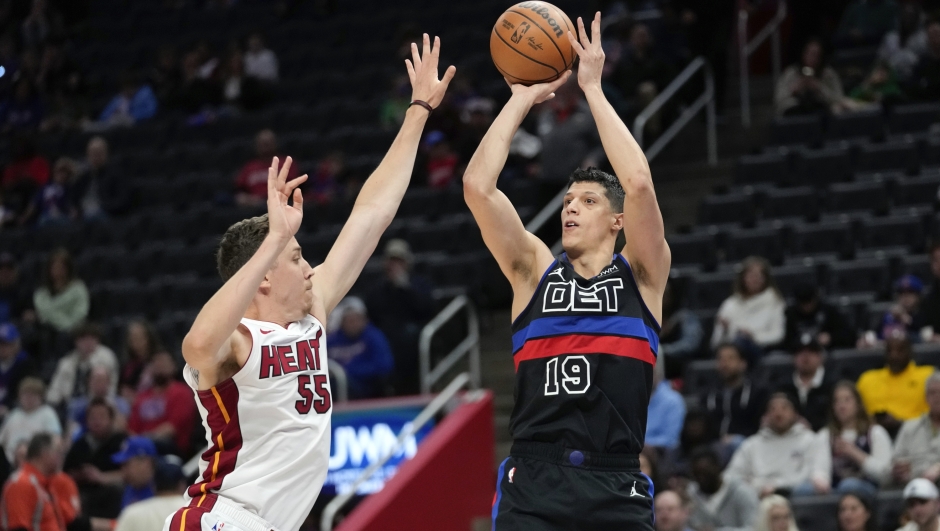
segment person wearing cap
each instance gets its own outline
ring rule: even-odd
[[[828,493],[831,488],[831,458],[827,447],[817,444],[815,434],[798,420],[796,409],[791,397],[784,393],[775,393],[768,402],[765,426],[756,434],[746,439],[735,453],[724,476],[749,484],[762,498],[778,491],[792,491],[794,495],[811,495],[815,493]]]
[[[782,385],[779,390],[789,394],[794,400],[799,414],[809,423],[813,430],[818,431],[826,424],[833,384],[832,380],[827,377],[824,365],[825,357],[824,347],[819,343],[815,335],[810,332],[805,332],[800,343],[793,351],[794,369],[792,380]]]
[[[118,379],[118,362],[115,353],[108,347],[101,343],[101,329],[93,323],[83,323],[73,332],[75,349],[60,359],[53,376],[46,397],[47,401],[55,407],[64,406],[70,399],[87,395],[89,376],[94,367],[105,367],[111,375],[111,393],[116,392]]]
[[[787,308],[785,313],[786,323],[786,330],[784,343],[786,350],[795,351],[804,343],[804,338],[808,333],[824,348],[828,350],[853,347],[856,342],[856,333],[848,323],[845,317],[838,308],[821,300],[818,287],[814,284],[802,283],[794,287],[793,294],[795,302]]]
[[[395,359],[395,386],[397,394],[415,394],[419,393],[418,342],[421,330],[433,316],[435,309],[431,283],[425,278],[412,272],[414,257],[408,243],[401,239],[391,239],[386,245],[384,252],[384,272],[382,280],[369,292],[366,301],[372,323],[382,331],[388,339]]]
[[[903,491],[903,496],[909,520],[907,524],[901,527],[896,531],[937,531],[940,526],[940,494],[935,483],[923,478],[918,478],[908,482]]]
[[[35,317],[32,311],[32,292],[25,282],[20,283],[16,261],[13,255],[3,251],[0,255],[0,323],[27,320]]]
[[[134,503],[152,498],[155,494],[154,478],[156,463],[158,456],[155,444],[148,437],[134,436],[125,440],[120,451],[112,456],[113,463],[120,464],[124,483],[124,490],[121,500],[122,510]],[[179,508],[178,504],[174,510]]]
[[[908,274],[903,276],[896,281],[894,287],[896,297],[895,304],[883,316],[877,331],[879,338],[885,338],[890,330],[897,328],[906,330],[912,341],[920,340],[922,329],[927,325],[920,310],[921,300],[924,288],[922,281],[915,275]]]
[[[349,399],[374,398],[383,396],[394,368],[394,360],[388,341],[379,329],[369,322],[364,302],[359,297],[346,297],[334,310],[330,316],[328,343],[330,347],[330,358],[342,365],[346,372],[348,383]]]
[[[167,459],[158,460],[155,468],[154,479],[155,493],[154,497],[131,504],[122,511],[116,523],[114,531],[142,531],[162,529],[166,518],[179,509],[181,496],[186,487],[184,474],[180,465]]]
[[[927,380],[925,386],[920,389],[925,395],[929,411],[918,417],[904,422],[895,442],[893,458],[893,475],[896,484],[903,484],[913,478],[922,477],[935,481],[940,478],[940,373],[935,372]]]
[[[859,378],[856,385],[868,413],[892,434],[896,434],[902,422],[921,416],[929,410],[924,394],[926,381],[934,371],[934,367],[917,365],[912,359],[911,345],[905,333],[899,333],[888,337],[885,343],[885,364],[883,368],[865,371]]]
[[[39,433],[30,439],[26,454],[26,460],[7,482],[0,498],[0,520],[4,531],[28,530],[33,531],[66,531],[66,523],[61,513],[60,504],[50,489],[50,480],[58,471],[59,458],[55,438],[46,433]],[[61,488],[55,488],[55,492],[62,492]]]
[[[17,327],[11,323],[0,324],[0,419],[5,417],[7,413],[15,407],[19,384],[25,377],[35,375],[37,371],[35,362],[21,346],[21,339]]]
[[[55,412],[50,406],[43,403],[44,384],[38,378],[28,377],[21,381],[18,391],[19,402],[17,407],[9,413],[0,428],[0,442],[10,463],[15,462],[15,453],[18,445],[28,440],[38,433],[47,433],[57,436],[63,434],[58,417]]]

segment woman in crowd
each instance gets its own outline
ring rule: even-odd
[[[49,258],[42,283],[35,291],[33,295],[34,308],[39,322],[43,329],[41,336],[42,345],[41,352],[52,353],[57,356],[62,354],[71,347],[72,339],[69,334],[87,318],[90,306],[89,292],[84,282],[76,277],[71,257],[66,249],[59,249],[52,252]]]
[[[838,521],[839,531],[875,531],[876,527],[876,523],[872,512],[872,503],[869,497],[855,493],[843,494],[838,505]]]
[[[799,531],[788,500],[782,496],[774,494],[766,497],[761,502],[758,511],[758,516],[754,528],[755,531]]]
[[[878,486],[889,474],[891,465],[892,445],[890,436],[884,428],[872,422],[862,404],[861,398],[854,384],[846,380],[836,384],[833,390],[830,409],[830,420],[828,426],[821,429],[818,435],[820,444],[829,445],[832,453],[833,486],[838,492],[849,493],[860,493],[867,496],[877,495]]]
[[[134,396],[138,391],[149,386],[149,377],[146,370],[154,354],[162,350],[160,343],[155,330],[150,323],[144,320],[134,320],[127,324],[123,357],[123,366],[121,370],[119,383],[121,395],[129,402],[133,402]]]
[[[825,64],[822,41],[811,39],[804,45],[801,60],[785,69],[780,78],[775,89],[775,108],[779,116],[790,115],[839,113],[844,109],[845,97],[841,80],[835,70]]]
[[[782,341],[785,334],[785,302],[772,278],[770,263],[765,259],[758,257],[750,257],[744,260],[734,282],[732,295],[722,303],[717,313],[711,341],[712,349],[723,343],[743,337],[752,341],[760,347],[772,346]]]

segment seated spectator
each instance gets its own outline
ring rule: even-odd
[[[890,473],[892,454],[892,442],[889,434],[882,426],[873,423],[862,405],[861,398],[852,382],[843,381],[837,384],[832,393],[831,406],[827,407],[830,417],[828,425],[820,430],[818,434],[819,444],[827,446],[831,449],[832,463],[832,485],[837,492],[846,493],[856,492],[866,496],[876,496],[879,485],[887,480]]]
[[[766,395],[763,387],[754,385],[748,374],[750,362],[742,344],[728,343],[719,346],[716,351],[717,370],[721,379],[721,388],[708,391],[701,397],[701,404],[711,416],[713,424],[717,427],[719,437],[724,444],[735,446],[743,439],[758,432],[766,405]]]
[[[327,336],[330,347],[330,358],[342,365],[347,374],[350,399],[373,398],[384,396],[386,387],[394,369],[394,359],[387,340],[380,330],[367,319],[365,303],[357,297],[346,297],[331,314],[329,330],[334,330]]]
[[[542,143],[541,157],[542,179],[550,183],[566,183],[572,168],[598,166],[603,155],[596,126],[586,101],[575,80],[571,78],[555,91],[555,98],[547,101],[537,116],[537,133]]]
[[[892,434],[896,434],[902,422],[919,417],[929,410],[924,394],[926,381],[934,371],[934,367],[918,365],[911,360],[911,343],[902,335],[888,338],[885,344],[886,363],[884,368],[865,371],[859,378],[856,385],[869,415]]]
[[[279,77],[279,65],[276,53],[266,47],[263,37],[260,33],[253,33],[248,39],[247,45],[247,50],[244,55],[244,66],[245,74],[266,82],[277,82]]]
[[[878,339],[883,339],[896,330],[904,331],[911,341],[915,342],[921,340],[921,332],[926,324],[920,309],[921,296],[923,291],[923,283],[917,276],[908,274],[902,277],[896,281],[894,287],[896,296],[895,303],[890,310],[883,315],[876,331]]]
[[[15,84],[12,98],[0,100],[0,131],[8,134],[19,131],[33,131],[40,127],[44,117],[44,108],[41,100],[30,78],[22,77]]]
[[[337,199],[343,199],[340,190],[340,183],[346,176],[345,157],[342,151],[336,150],[319,161],[304,186],[304,200],[319,205],[326,205]]]
[[[899,81],[894,71],[884,61],[878,61],[863,82],[852,90],[849,94],[850,101],[845,103],[851,110],[881,109],[884,105],[889,105],[903,101],[904,95]]]
[[[655,49],[653,38],[648,27],[642,23],[635,23],[630,31],[629,42],[610,77],[611,82],[619,90],[619,95],[624,100],[618,111],[632,120],[672,81],[676,73],[672,65]],[[648,122],[647,129],[649,134],[656,136],[662,132],[663,125],[658,113]]]
[[[68,401],[68,418],[71,422],[68,431],[73,435],[81,433],[88,428],[85,422],[88,405],[95,400],[103,400],[115,409],[115,423],[118,429],[123,431],[126,427],[127,420],[130,413],[130,404],[120,395],[113,391],[115,387],[111,381],[112,375],[108,368],[101,366],[97,366],[92,368],[88,378],[87,395],[74,397]]]
[[[70,196],[71,190],[71,182],[76,172],[75,163],[69,159],[64,157],[58,160],[53,168],[53,179],[39,190],[24,216],[25,223],[35,220],[39,225],[65,224],[78,218],[78,213]]]
[[[9,413],[0,428],[0,445],[3,449],[9,462],[16,462],[16,450],[19,445],[30,440],[33,436],[39,433],[48,433],[58,437],[62,432],[59,420],[53,409],[43,402],[44,385],[41,380],[31,377],[26,377],[20,384],[18,395],[19,399],[18,406]]]
[[[0,419],[4,418],[15,406],[18,395],[18,389],[21,382],[27,377],[36,375],[37,369],[34,361],[22,347],[18,329],[12,323],[0,324]]]
[[[85,323],[75,330],[75,349],[67,354],[59,361],[52,379],[46,398],[49,403],[54,406],[65,406],[71,398],[87,396],[89,391],[88,387],[89,377],[94,368],[100,367],[106,370],[110,375],[109,381],[111,385],[110,393],[116,392],[116,388],[118,365],[117,358],[112,350],[101,343],[101,329],[93,323]]]
[[[393,353],[396,379],[395,387],[398,394],[417,394],[419,390],[418,343],[421,330],[434,314],[434,302],[431,283],[425,278],[413,272],[414,256],[407,241],[393,238],[385,245],[383,277],[365,299],[371,320],[387,337]]]
[[[926,26],[927,38],[927,49],[921,56],[918,64],[914,67],[909,84],[908,92],[913,97],[922,101],[935,101],[940,100],[940,18],[932,18]]]
[[[908,523],[900,528],[896,531],[935,531],[940,525],[940,502],[937,487],[935,483],[922,478],[913,480],[905,486],[903,493]]]
[[[655,531],[691,531],[688,526],[689,514],[689,509],[686,501],[681,496],[670,490],[665,490],[656,494],[654,502],[655,517]]]
[[[872,505],[872,500],[866,496],[855,493],[846,493],[840,498],[838,506],[838,531],[875,531],[876,527],[876,521],[873,514]]]
[[[151,529],[161,529],[168,517],[176,512],[181,507],[181,495],[186,487],[185,479],[182,468],[177,464],[164,461],[159,461],[155,467],[154,478],[155,496],[149,499],[133,503],[122,511],[114,527],[114,531],[139,531]]]
[[[922,298],[920,307],[925,326],[930,327],[932,333],[927,340],[935,342],[940,341],[940,244],[934,244],[929,249],[928,254],[931,274],[930,285],[926,292]]]
[[[857,47],[872,46],[881,41],[884,35],[894,28],[899,14],[898,4],[893,0],[854,0],[845,8],[834,37],[835,45],[841,47]]]
[[[734,455],[725,473],[726,478],[739,480],[749,485],[763,497],[776,493],[792,491],[793,495],[810,495],[816,493],[828,493],[831,488],[831,463],[829,449],[817,443],[815,434],[798,420],[796,410],[790,397],[783,393],[775,393],[768,402],[766,426],[743,442]]]
[[[236,178],[235,186],[236,192],[235,199],[237,204],[243,206],[259,206],[265,204],[267,197],[267,185],[268,173],[273,157],[277,155],[277,140],[274,132],[269,129],[264,129],[257,134],[255,142],[257,158],[249,161],[242,167]],[[297,177],[297,165],[293,164],[289,170],[287,180],[291,180]],[[284,165],[285,157],[279,157],[279,164]]]
[[[127,436],[115,427],[116,410],[106,401],[97,397],[91,401],[86,409],[84,421],[87,429],[73,442],[64,462],[63,469],[74,478],[78,486],[82,504],[86,509],[86,514],[91,517],[116,518],[121,509],[121,487],[123,480],[120,466],[112,460],[112,456],[120,451]]]
[[[38,154],[35,142],[31,137],[20,136],[14,138],[12,144],[12,157],[3,172],[0,182],[0,193],[3,197],[2,203],[12,220],[18,223],[22,221],[28,207],[33,200],[37,191],[49,181],[50,171],[49,163],[42,156]]]
[[[802,283],[794,287],[793,294],[795,302],[786,309],[786,334],[784,344],[786,349],[794,350],[800,345],[805,334],[811,334],[824,349],[852,348],[856,342],[856,333],[850,326],[841,311],[836,307],[821,300],[818,287],[814,284]]]
[[[824,349],[810,334],[806,334],[801,345],[794,352],[794,364],[795,370],[791,381],[783,385],[779,390],[790,395],[796,405],[799,415],[805,419],[813,430],[818,430],[826,425],[833,387],[833,381],[827,377],[824,365],[825,355]]]
[[[122,75],[120,83],[120,92],[112,98],[99,117],[99,122],[109,126],[129,126],[151,118],[156,115],[159,105],[155,94],[149,85],[142,82],[136,74],[127,72]]]
[[[122,356],[123,362],[120,374],[119,386],[121,395],[126,399],[131,402],[138,391],[145,389],[151,385],[151,377],[147,370],[154,355],[163,350],[154,328],[149,322],[142,320],[133,320],[128,323],[126,330],[124,351]]]
[[[752,529],[756,519],[759,500],[753,488],[733,478],[723,478],[719,455],[710,449],[700,448],[691,457],[691,473],[693,481],[688,485],[687,495],[691,506],[690,526],[694,529],[713,529],[717,531],[746,531]]]
[[[686,412],[685,402],[681,394],[673,389],[670,382],[664,378],[664,361],[661,354],[657,359],[654,369],[653,378],[653,389],[648,408],[647,425],[645,441],[645,446],[664,450],[674,448],[678,446]]]
[[[769,495],[762,500],[759,505],[757,517],[754,528],[755,531],[799,531],[788,500],[784,497],[779,495]]]
[[[246,74],[243,57],[240,51],[234,51],[229,57],[223,68],[222,81],[224,103],[234,112],[256,110],[260,108],[267,102],[269,95],[267,89],[260,80],[250,75]]]
[[[0,323],[13,322],[29,325],[36,318],[32,308],[32,288],[25,282],[20,282],[17,264],[13,255],[7,252],[0,252]]]
[[[147,76],[147,82],[153,89],[158,101],[165,105],[170,106],[175,103],[181,80],[180,66],[175,50],[172,46],[164,45],[158,51],[155,64]]]
[[[918,5],[910,3],[902,3],[900,9],[897,28],[889,31],[882,40],[878,52],[879,59],[885,62],[889,68],[895,72],[901,80],[906,81],[911,75],[921,56],[926,52],[927,46],[926,32],[922,23],[922,11]]]
[[[202,55],[196,51],[192,51],[184,56],[182,63],[182,74],[178,92],[175,100],[177,106],[187,113],[196,113],[207,107],[218,105],[222,100],[222,87],[217,81],[204,74]]]
[[[775,90],[775,108],[778,116],[838,113],[843,110],[844,91],[839,76],[834,69],[825,64],[823,46],[820,41],[813,39],[805,44],[800,62],[786,68],[777,83]]]
[[[85,169],[79,174],[74,183],[72,197],[76,203],[76,207],[85,219],[99,219],[122,214],[130,205],[130,192],[122,176],[117,173],[117,169],[109,162],[108,143],[103,137],[96,136],[89,141],[86,151],[87,160]]]
[[[940,478],[940,374],[935,373],[927,379],[925,396],[928,404],[928,410],[924,415],[905,421],[897,436],[894,448],[892,473],[895,484],[899,485],[904,484],[914,478],[923,477],[934,483]]]
[[[155,495],[154,476],[158,453],[152,440],[146,437],[134,436],[126,439],[123,443],[120,451],[112,456],[114,463],[120,465],[124,488],[121,503],[122,510],[134,503],[149,499]]]
[[[173,356],[166,352],[161,352],[154,355],[150,368],[153,384],[150,388],[138,393],[132,408],[127,426],[132,434],[149,437],[164,454],[187,455],[190,446],[191,434],[195,420],[196,410],[193,393],[189,386],[173,379],[179,372]]]
[[[446,135],[442,131],[435,130],[427,133],[424,139],[423,146],[427,158],[426,162],[427,184],[432,189],[446,189],[453,183],[456,176],[457,166],[459,161],[456,153],[451,147]]]
[[[49,480],[58,473],[60,458],[55,439],[48,434],[38,433],[29,442],[24,462],[3,488],[3,494],[0,498],[0,512],[3,516],[3,529],[12,531],[19,530],[65,531],[66,527],[60,516],[61,501],[54,498]]]
[[[69,333],[76,329],[88,316],[90,300],[87,288],[82,280],[76,277],[71,256],[66,249],[58,249],[49,256],[42,285],[35,290],[33,301],[38,321],[59,333]]]
[[[694,313],[682,306],[682,301],[674,281],[669,278],[663,296],[662,319],[662,327],[660,333],[660,355],[665,357],[667,378],[674,374],[680,374],[685,362],[694,356],[699,352],[704,334],[700,321]]]
[[[732,295],[721,304],[717,313],[711,341],[712,349],[721,344],[742,337],[750,340],[763,348],[778,344],[784,339],[785,327],[785,302],[774,283],[769,262],[761,257],[749,257],[743,261],[734,282]]]

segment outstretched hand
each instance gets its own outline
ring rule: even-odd
[[[520,84],[513,84],[506,80],[512,91],[513,95],[523,96],[531,99],[532,104],[537,104],[554,98],[556,90],[568,80],[571,74],[570,70],[563,73],[559,78],[554,81],[547,83],[541,83],[528,86]]]
[[[578,17],[579,39],[569,31],[566,36],[579,57],[578,81],[582,90],[594,85],[600,86],[605,58],[601,43],[601,13],[597,12],[592,23],[591,37],[588,38],[582,18]]]
[[[274,157],[268,172],[268,197],[267,202],[269,221],[269,234],[280,241],[285,242],[295,235],[301,224],[303,216],[303,199],[302,192],[298,187],[308,179],[306,174],[287,182],[287,178],[292,162],[292,158],[288,156],[278,172],[279,161],[278,157]],[[289,204],[289,199],[293,197],[293,205]]]
[[[442,79],[438,80],[438,67],[440,47],[440,38],[435,36],[432,48],[429,34],[423,34],[423,48],[420,54],[416,43],[411,44],[412,60],[405,60],[408,73],[413,90],[412,95],[412,101],[419,100],[427,102],[433,108],[439,106],[449,85],[455,74],[456,70],[455,66],[449,66],[446,70]]]

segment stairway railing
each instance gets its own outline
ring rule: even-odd
[[[748,129],[751,125],[750,102],[750,85],[749,60],[752,54],[770,37],[772,50],[771,50],[773,82],[775,87],[781,73],[781,57],[780,28],[787,15],[787,8],[785,0],[778,0],[778,8],[774,17],[754,37],[751,41],[747,41],[747,33],[749,18],[749,12],[743,9],[739,11],[738,20],[738,39],[739,45],[741,113],[742,125]]]

